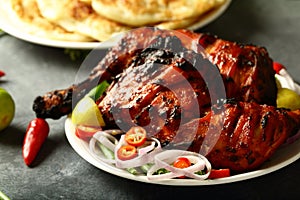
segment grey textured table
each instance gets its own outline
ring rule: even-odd
[[[51,132],[38,157],[38,165],[33,168],[28,168],[23,162],[21,154],[22,141],[27,124],[34,116],[31,106],[35,97],[50,90],[69,86],[73,81],[81,62],[72,62],[65,56],[63,49],[59,49],[36,45],[19,40],[8,35],[0,37],[0,69],[4,70],[7,74],[4,80],[0,82],[0,86],[10,91],[16,101],[16,115],[10,127],[0,134],[0,190],[6,194],[12,199],[128,199],[199,198],[207,197],[211,199],[284,199],[300,199],[300,160],[273,173],[260,177],[244,181],[221,185],[189,187],[179,187],[148,184],[125,179],[102,171],[94,167],[84,160],[72,149],[67,140],[64,131],[64,118],[59,120],[49,120]],[[300,44],[300,0],[235,0],[225,14],[212,23],[197,31],[213,33],[224,39],[265,46],[274,60],[284,63],[295,79],[300,82],[299,60]]]

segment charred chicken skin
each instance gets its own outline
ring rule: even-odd
[[[143,126],[147,131],[148,136],[157,137],[165,148],[182,148],[201,153],[206,156],[216,168],[230,168],[235,171],[241,172],[255,169],[268,159],[281,144],[290,136],[299,130],[300,119],[300,111],[290,111],[282,109],[276,109],[276,100],[277,90],[272,62],[265,48],[252,45],[244,45],[223,40],[208,34],[200,34],[185,30],[175,31],[166,31],[149,28],[142,28],[130,32],[123,37],[118,45],[112,48],[93,70],[87,79],[64,90],[57,90],[36,98],[33,107],[37,117],[58,119],[72,111],[72,100],[73,105],[93,87],[105,80],[111,83],[106,93],[96,101],[106,123],[106,128],[118,127],[126,131],[132,126],[137,125]]]
[[[52,91],[36,98],[33,104],[33,109],[38,117],[57,119],[71,112],[74,104],[86,93],[93,87],[104,80],[111,82],[121,73],[127,68],[132,65],[138,65],[146,56],[141,55],[144,49],[148,48],[163,49],[168,49],[174,52],[182,52],[184,48],[190,50],[199,47],[204,48],[205,56],[209,61],[217,66],[222,77],[226,88],[227,98],[236,98],[242,101],[255,101],[262,104],[265,103],[269,105],[276,105],[276,98],[277,90],[274,75],[275,73],[272,67],[272,61],[265,48],[251,45],[244,45],[233,42],[223,40],[208,34],[195,33],[187,30],[173,31],[168,31],[150,28],[143,28],[131,31],[122,38],[118,45],[112,48],[92,71],[87,79],[66,89]],[[164,62],[166,58],[162,57],[160,62]],[[201,48],[199,51],[203,53]]]
[[[264,162],[271,157],[276,150],[291,134],[295,134],[300,129],[300,110],[292,111],[288,111],[284,109],[277,109],[273,106],[264,105],[260,105],[254,102],[228,102],[222,106],[216,109],[213,112],[202,118],[194,119],[183,125],[170,145],[175,147],[188,149],[199,153],[206,156],[215,168],[229,168],[234,171],[239,172],[252,170],[258,168]]]

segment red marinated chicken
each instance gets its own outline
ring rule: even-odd
[[[195,33],[183,30],[179,31],[170,31],[148,28],[141,28],[128,33],[116,46],[112,48],[93,70],[88,78],[84,81],[69,88],[61,90],[56,90],[36,98],[33,105],[33,109],[38,117],[58,119],[72,111],[72,99],[73,104],[92,88],[104,80],[111,82],[117,76],[125,69],[132,65],[137,66],[141,64],[145,58],[151,59],[152,54],[148,55],[145,49],[149,48],[169,50],[177,55],[192,49],[210,60],[214,64],[218,67],[224,82],[226,89],[227,98],[235,98],[244,101],[254,101],[271,105],[275,105],[277,90],[274,76],[275,73],[272,67],[272,61],[265,48],[251,45],[244,45],[223,40],[211,35]],[[161,57],[159,63],[167,63],[170,58],[166,57]],[[204,49],[207,54],[204,55]],[[215,77],[207,77],[212,79]]]
[[[284,109],[275,109],[275,107],[266,105],[260,105],[256,103],[238,102],[229,102],[219,109],[203,118],[193,120],[183,125],[173,141],[168,145],[178,148],[185,148],[199,153],[206,156],[215,168],[230,168],[231,170],[239,172],[244,171],[249,171],[257,168],[264,162],[271,157],[278,147],[292,134],[296,134],[300,127],[300,110],[292,111],[288,111]]]
[[[184,30],[178,31],[165,31],[149,28],[141,28],[126,34],[117,46],[112,48],[93,70],[86,80],[67,89],[50,92],[43,96],[36,98],[33,107],[37,117],[50,118],[56,119],[72,111],[72,99],[74,104],[92,88],[104,80],[112,83],[107,92],[96,101],[106,123],[106,128],[118,127],[125,131],[135,125],[143,126],[147,131],[148,136],[155,136],[165,148],[182,148],[202,153],[208,157],[214,167],[228,167],[235,171],[245,171],[257,168],[272,155],[275,150],[291,135],[299,130],[300,120],[300,111],[292,112],[276,109],[276,100],[277,90],[275,80],[275,73],[272,67],[272,61],[265,48],[249,45],[244,45],[222,40],[214,36],[196,33]]]

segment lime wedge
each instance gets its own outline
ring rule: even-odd
[[[277,107],[280,108],[285,108],[293,110],[300,109],[300,96],[294,91],[287,88],[279,88],[277,94]]]
[[[71,119],[72,119],[73,124],[77,125],[94,126],[105,126],[104,119],[103,121],[102,115],[99,110],[97,105],[92,98],[86,96],[80,100],[75,107],[72,113]]]

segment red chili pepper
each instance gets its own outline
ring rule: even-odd
[[[129,160],[137,156],[137,151],[136,147],[135,147],[131,145],[124,145],[126,146],[121,146],[119,150],[118,148],[117,155],[120,160]]]
[[[281,69],[285,69],[285,66],[278,62],[273,62],[273,69],[275,70],[276,74],[280,74],[279,73]]]
[[[226,168],[224,169],[212,169],[210,174],[208,178],[211,179],[222,178],[229,177],[230,175],[230,169]]]
[[[30,122],[27,128],[23,143],[22,152],[23,158],[26,165],[29,166],[31,165],[39,151],[42,145],[46,139],[49,133],[49,126],[46,120],[41,118],[36,118]]]
[[[5,72],[4,72],[0,70],[0,77],[5,76]]]
[[[133,126],[125,135],[125,141],[129,144],[136,147],[140,146],[144,144],[147,138],[146,137],[146,130],[144,128],[137,126]]]

